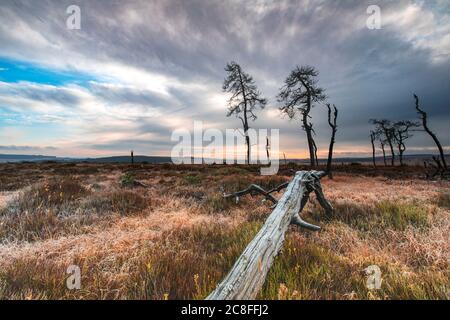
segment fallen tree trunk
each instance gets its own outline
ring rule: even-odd
[[[331,215],[333,209],[330,203],[324,198],[319,179],[327,174],[325,172],[311,171],[300,171],[295,174],[294,179],[288,185],[286,191],[261,229],[255,237],[248,245],[225,278],[206,299],[215,300],[255,299],[263,285],[268,272],[276,256],[282,248],[286,233],[290,224],[294,224],[315,231],[320,230],[320,227],[308,223],[301,219],[299,214],[306,204],[309,198],[309,194],[313,191],[315,192],[319,202],[324,208],[328,216]],[[267,197],[267,193],[262,192],[260,193]]]

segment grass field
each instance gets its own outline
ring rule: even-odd
[[[117,165],[56,163],[25,164],[0,164],[0,299],[203,299],[227,273],[248,242],[252,239],[271,211],[269,203],[262,202],[260,197],[245,196],[237,205],[233,200],[224,200],[220,194],[242,189],[253,183],[269,188],[290,180],[293,176],[289,169],[300,170],[296,165],[282,167],[278,176],[260,176],[257,167],[230,166]],[[328,221],[314,198],[306,207],[302,217],[323,227],[319,233],[313,233],[292,226],[282,251],[275,261],[259,298],[266,299],[448,299],[450,290],[450,183],[427,181],[421,178],[420,169],[414,167],[375,169],[367,167],[340,166],[336,169],[335,180],[322,179],[324,192],[335,208],[334,217]],[[367,275],[364,270],[370,265],[378,265],[382,272],[382,284],[380,290],[369,290],[366,286]],[[66,288],[67,267],[74,264],[81,268],[81,290],[70,290]],[[145,186],[135,186],[134,181],[141,181]]]

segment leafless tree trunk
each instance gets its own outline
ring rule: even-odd
[[[331,165],[332,167],[333,150],[335,141],[335,137],[337,130],[337,122],[338,110],[334,104],[333,107],[333,120],[331,116],[332,112],[330,104],[327,104],[328,112],[328,123],[332,130],[331,138],[330,141],[328,157],[327,164],[327,168],[326,170],[330,179],[334,178],[333,177],[332,174],[332,170]]]
[[[317,146],[315,142],[315,140],[312,140],[313,145],[314,149],[314,157],[315,165],[317,166],[319,165],[318,156],[317,154],[318,150]]]
[[[404,143],[400,143],[398,144],[399,156],[400,166],[404,166],[403,157],[404,152],[406,149],[406,147]]]
[[[250,139],[248,133],[248,129],[249,129],[247,113],[248,111],[248,100],[246,92],[246,88],[243,81],[242,77],[242,73],[240,67],[236,69],[238,69],[238,73],[239,81],[241,88],[244,107],[243,105],[243,121],[241,117],[241,119],[243,123],[245,139],[247,148],[247,153],[246,160],[247,164],[250,164],[251,159],[250,158],[251,152]]]
[[[404,121],[399,121],[395,122],[393,126],[394,140],[396,141],[399,153],[400,166],[404,166],[403,157],[404,153],[406,150],[406,140],[412,137],[411,130],[413,128],[421,126],[418,123],[410,121],[406,121],[402,120]]]
[[[392,140],[393,139],[389,138],[387,140],[391,153],[391,166],[394,166],[395,164],[395,154],[393,145]]]
[[[418,96],[414,93],[415,103],[415,107],[417,111],[420,116],[424,130],[431,136],[437,146],[439,150],[441,161],[443,166],[446,171],[447,169],[447,165],[443,149],[437,137],[429,128],[427,122],[427,113],[424,111],[420,109]]]
[[[386,119],[377,120],[379,119],[371,119],[370,122],[375,125],[376,125],[376,131],[379,136],[384,135],[384,139],[380,138],[380,140],[387,142],[389,146],[391,153],[391,165],[394,166],[395,164],[395,155],[393,141],[395,138],[395,134],[392,122]]]
[[[251,163],[251,152],[250,139],[248,133],[248,131],[246,131],[245,134],[246,134],[245,138],[247,147],[247,154],[246,159],[247,159],[246,163],[249,164]]]
[[[381,145],[383,156],[384,166],[387,166],[386,153],[385,148],[385,144],[382,140]]]
[[[302,121],[307,137],[307,141],[309,150],[310,158],[310,164],[313,168],[316,164],[316,158],[315,143],[313,137],[313,133],[312,124],[310,124],[308,120],[310,111],[311,111],[311,100],[309,92],[308,94],[306,107],[305,109],[302,113]]]
[[[372,149],[372,159],[374,168],[376,168],[376,162],[375,155],[376,151],[374,141],[375,143],[376,137],[376,136],[374,132],[372,131],[371,130],[370,134]]]

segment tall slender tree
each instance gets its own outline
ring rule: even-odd
[[[378,127],[373,131],[372,131],[374,134],[374,138],[377,139],[380,144],[383,156],[383,162],[385,167],[387,166],[386,153],[386,149],[385,149],[387,142],[385,136],[384,138],[384,133],[382,129]]]
[[[383,160],[385,168],[387,165],[386,155],[386,151],[385,149],[386,143],[385,139],[381,139],[380,137],[380,145],[382,150],[383,156]]]
[[[223,91],[232,94],[228,102],[228,111],[227,116],[235,115],[237,117],[241,120],[243,126],[247,149],[246,163],[250,163],[251,159],[251,149],[250,138],[248,134],[249,127],[249,120],[256,121],[255,109],[258,107],[262,109],[267,105],[267,99],[263,98],[261,92],[258,90],[252,77],[243,71],[240,65],[232,61],[226,65],[225,70],[227,74],[223,84]]]
[[[395,164],[394,139],[395,141],[394,130],[395,130],[391,121],[386,119],[371,119],[370,122],[376,126],[376,130],[384,135],[384,138],[389,146],[391,153],[391,165],[394,166]]]
[[[427,121],[427,113],[420,108],[418,95],[414,94],[415,103],[415,107],[419,115],[422,122],[423,129],[430,135],[438,148],[440,155],[440,160],[444,169],[447,170],[447,165],[443,149],[441,144],[439,140],[435,134],[429,129]]]
[[[314,152],[314,157],[315,165],[317,166],[319,165],[318,156],[318,148],[314,139],[312,140],[313,144]],[[314,134],[314,131],[313,132]]]
[[[397,145],[400,164],[402,166],[404,165],[403,160],[403,156],[406,149],[406,140],[412,137],[411,130],[412,128],[419,127],[419,124],[415,122],[409,121],[398,121],[393,124],[393,126],[394,138],[396,142]]]
[[[313,132],[312,125],[310,121],[310,113],[314,103],[325,101],[326,97],[324,93],[324,89],[318,87],[316,78],[318,74],[314,67],[308,66],[297,66],[289,75],[286,79],[284,86],[280,89],[280,93],[278,95],[278,101],[283,104],[280,108],[280,110],[293,120],[298,114],[301,118],[302,128],[306,133],[309,151],[311,166],[315,166],[317,162],[315,148],[315,143],[313,137]]]
[[[376,133],[374,131],[370,131],[370,136],[372,148],[372,159],[374,168],[376,168],[376,161],[375,157],[376,151],[375,145],[376,137]]]
[[[318,156],[318,148],[314,139],[312,140],[314,152],[314,157],[315,165],[317,166],[319,165]],[[311,122],[311,131],[313,136],[315,135],[315,131],[313,127],[313,125]]]
[[[330,141],[328,156],[327,165],[327,172],[330,179],[332,179],[333,178],[332,173],[332,164],[333,150],[335,142],[335,138],[337,130],[337,122],[338,110],[334,104],[333,105],[333,112],[330,104],[327,104],[328,114],[328,123],[332,130]]]

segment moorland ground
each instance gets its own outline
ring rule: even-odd
[[[224,200],[221,193],[240,190],[255,182],[265,188],[274,187],[292,178],[292,170],[301,170],[296,164],[284,165],[277,176],[260,176],[257,166],[136,165],[68,163],[24,163],[20,164],[0,164],[0,299],[203,299],[227,273],[245,246],[253,237],[271,212],[270,205],[258,196],[245,196],[237,203],[232,199]],[[414,167],[374,169],[368,166],[337,166],[334,180],[322,179],[324,192],[335,208],[334,217],[328,220],[313,197],[303,213],[304,219],[324,227],[320,232],[314,233],[291,226],[283,249],[271,269],[259,298],[266,299],[448,299],[450,290],[450,182],[424,180],[421,168]],[[369,290],[366,286],[367,275],[364,270],[370,265],[378,265],[382,272],[382,284],[380,290]],[[81,267],[81,290],[70,290],[66,288],[67,269],[71,264]]]

